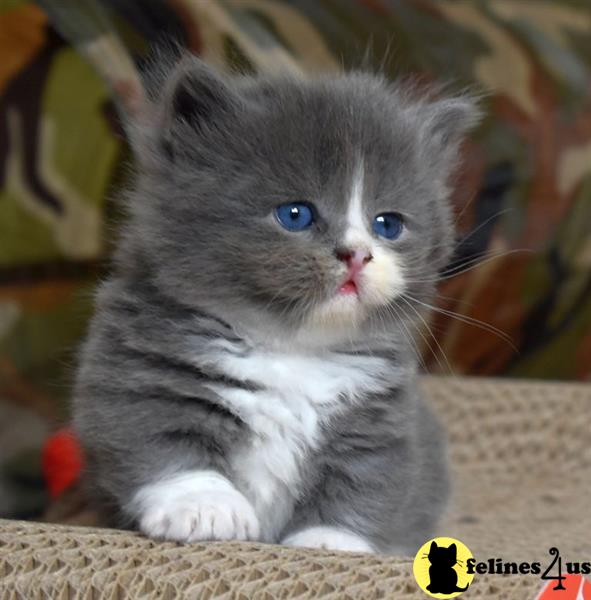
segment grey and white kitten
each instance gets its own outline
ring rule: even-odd
[[[302,81],[288,78],[221,77],[196,59],[185,57],[171,69],[162,66],[153,78],[148,111],[130,127],[140,165],[128,201],[130,220],[122,235],[112,274],[98,292],[97,310],[82,354],[74,405],[74,424],[86,452],[88,477],[97,500],[116,525],[136,527],[151,537],[181,541],[245,539],[344,550],[412,553],[431,536],[448,490],[443,433],[417,390],[417,361],[409,335],[421,321],[414,304],[431,300],[434,282],[450,253],[452,231],[447,182],[462,136],[478,117],[470,99],[420,100],[377,75],[355,74]]]

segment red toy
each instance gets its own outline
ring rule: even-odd
[[[48,438],[42,451],[42,468],[45,481],[51,498],[56,498],[80,479],[83,461],[82,450],[72,430],[68,428],[64,428],[57,431]]]

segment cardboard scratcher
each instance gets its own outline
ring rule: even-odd
[[[550,563],[549,548],[559,548],[564,572],[567,562],[591,561],[591,386],[583,384],[555,384],[476,379],[424,378],[422,385],[448,428],[454,479],[453,502],[437,533],[465,542],[479,562],[500,558],[504,562],[540,562],[544,570]],[[201,543],[185,546],[150,541],[136,534],[103,529],[22,522],[0,521],[0,600],[48,598],[71,599],[117,598],[168,599],[177,598],[321,598],[325,599],[426,598],[412,576],[412,558],[352,554],[247,543]],[[476,575],[464,598],[534,599],[544,584],[539,575]]]

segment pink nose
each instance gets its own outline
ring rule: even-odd
[[[364,249],[336,249],[336,255],[339,260],[346,263],[350,270],[357,271],[361,270],[367,263],[371,261],[373,257],[371,253]]]

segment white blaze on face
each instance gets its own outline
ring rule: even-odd
[[[354,249],[364,249],[371,253],[373,245],[373,238],[368,229],[367,220],[363,208],[363,194],[364,172],[361,164],[357,169],[354,175],[347,213],[347,227],[344,238],[344,247]]]
[[[363,320],[367,307],[383,305],[404,291],[405,285],[400,256],[371,232],[371,220],[377,215],[369,215],[365,209],[363,201],[364,189],[364,170],[361,162],[354,174],[347,212],[347,224],[343,242],[344,247],[352,249],[362,249],[367,251],[374,257],[365,266],[358,277],[358,294],[339,294],[335,289],[335,296],[318,307],[311,316],[311,324],[332,327],[349,327],[357,325]]]

